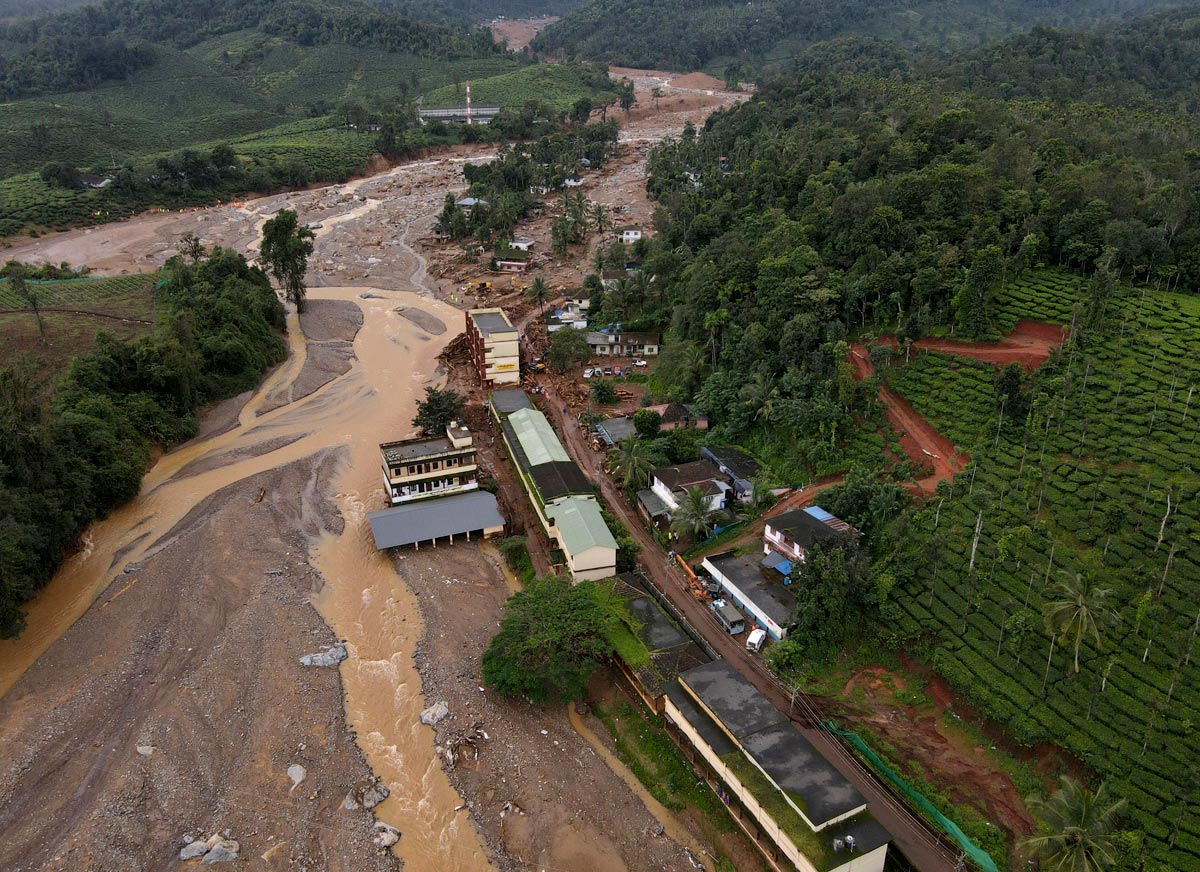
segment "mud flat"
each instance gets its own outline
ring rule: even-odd
[[[395,567],[419,602],[424,628],[416,658],[429,702],[446,701],[451,713],[435,727],[437,749],[449,763],[451,781],[467,801],[472,816],[495,853],[496,864],[503,870],[548,869],[636,872],[643,870],[696,870],[684,846],[708,869],[713,869],[711,849],[636,785],[629,785],[594,747],[573,727],[565,706],[536,708],[523,701],[508,700],[482,688],[481,659],[512,588],[493,549],[464,543],[395,555]],[[583,718],[593,736],[606,733],[603,724],[590,715]]]

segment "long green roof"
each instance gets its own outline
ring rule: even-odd
[[[529,467],[535,467],[543,463],[569,461],[570,459],[560,443],[554,431],[542,412],[535,409],[521,409],[509,415],[507,420],[511,425],[529,462]]]
[[[545,506],[545,513],[552,520],[559,531],[564,547],[572,554],[578,554],[592,547],[604,547],[616,550],[617,545],[613,536],[602,516],[596,500],[591,497],[569,497]]]

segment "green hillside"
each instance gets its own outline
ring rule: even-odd
[[[901,3],[894,0],[857,0],[835,5],[815,0],[768,0],[756,3],[715,0],[693,3],[676,0],[587,0],[558,22],[540,33],[532,45],[535,49],[603,60],[622,65],[685,70],[708,68],[720,74],[730,62],[756,67],[766,59],[779,59],[794,54],[816,42],[850,34],[866,34],[894,38],[907,46],[919,43],[945,49],[973,48],[992,38],[1009,36],[1038,24],[1079,27],[1175,3],[1170,0],[1096,0],[1070,3],[1023,0],[1003,4],[938,0]]]
[[[1125,288],[1111,301],[1105,329],[1071,347],[1028,380],[1029,418],[1000,429],[992,369],[937,355],[922,356],[893,374],[892,385],[938,428],[972,453],[973,464],[945,495],[917,513],[904,559],[914,561],[887,610],[887,624],[912,643],[986,715],[1005,725],[1022,744],[1056,743],[1069,751],[1129,801],[1133,824],[1147,835],[1151,869],[1200,870],[1200,818],[1195,807],[1200,755],[1200,678],[1195,647],[1200,583],[1200,469],[1199,369],[1193,355],[1200,343],[1200,299],[1160,291]],[[1055,597],[1048,585],[1075,573],[1111,592],[1099,646],[1085,639],[1075,673],[1070,639],[1053,651],[1042,621],[1043,605]],[[999,300],[1002,319],[1032,318],[1069,323],[1087,288],[1076,276],[1039,272],[1010,287]],[[970,567],[974,528],[982,512],[983,524],[973,572]]]
[[[585,97],[592,98],[603,92],[615,95],[615,85],[605,71],[577,64],[541,64],[522,68],[506,74],[471,81],[473,102],[484,104],[497,104],[504,108],[517,109],[530,101],[536,101],[561,112],[566,111],[579,99]],[[431,91],[426,96],[425,104],[431,106],[458,105],[464,103],[465,95],[461,82]]]

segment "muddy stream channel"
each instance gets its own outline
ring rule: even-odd
[[[385,553],[376,552],[365,518],[366,511],[385,505],[378,464],[378,443],[408,434],[418,395],[437,378],[437,355],[458,330],[462,313],[426,294],[424,263],[406,242],[404,228],[386,230],[388,287],[310,287],[309,301],[343,301],[361,308],[364,321],[353,343],[354,358],[348,371],[301,399],[263,411],[298,378],[306,361],[306,341],[295,313],[288,318],[289,359],[266,379],[243,407],[232,429],[188,444],[162,457],[147,474],[137,498],[88,530],[82,550],[66,562],[49,585],[28,607],[28,628],[19,639],[0,642],[0,694],[5,693],[33,662],[76,621],[123,571],[166,545],[169,532],[206,498],[240,479],[331,449],[341,449],[344,461],[318,498],[331,498],[346,522],[340,536],[325,531],[310,549],[310,562],[326,581],[314,604],[338,637],[345,639],[351,656],[341,666],[348,722],[374,771],[393,792],[374,812],[404,834],[394,849],[412,870],[489,869],[484,844],[434,755],[432,732],[418,723],[424,703],[412,654],[421,634],[420,610]],[[360,219],[374,220],[385,200],[355,193],[365,186],[396,191],[394,218],[406,210],[404,224],[433,213],[444,192],[428,175],[436,164],[461,164],[451,160],[411,164],[367,180],[215,210],[209,224],[224,224],[208,238],[249,253],[264,222],[279,206],[307,197],[326,206],[314,261],[325,264],[340,254],[330,241]],[[160,249],[167,236],[177,237],[198,222],[193,213],[159,229]],[[145,244],[145,235],[127,224],[112,230],[111,254],[119,252],[122,229],[132,244]],[[329,214],[340,201],[347,209]],[[283,446],[263,451],[265,442]]]

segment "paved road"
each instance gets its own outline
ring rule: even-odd
[[[794,706],[790,695],[770,678],[738,638],[727,635],[717,623],[707,606],[691,595],[684,572],[678,566],[668,566],[665,553],[644,525],[634,507],[627,501],[614,480],[603,469],[604,453],[594,450],[590,437],[581,430],[579,424],[549,392],[534,399],[551,420],[557,421],[571,457],[601,486],[602,494],[610,509],[622,520],[643,549],[638,559],[645,573],[720,656],[738,668],[781,712],[789,715],[800,730],[866,798],[871,812],[892,834],[896,845],[921,872],[956,872],[958,853],[908,810],[880,780],[857,760],[837,739],[819,726],[820,715],[811,701],[801,697]],[[835,482],[821,482],[787,499],[789,509],[810,504],[818,493]]]

